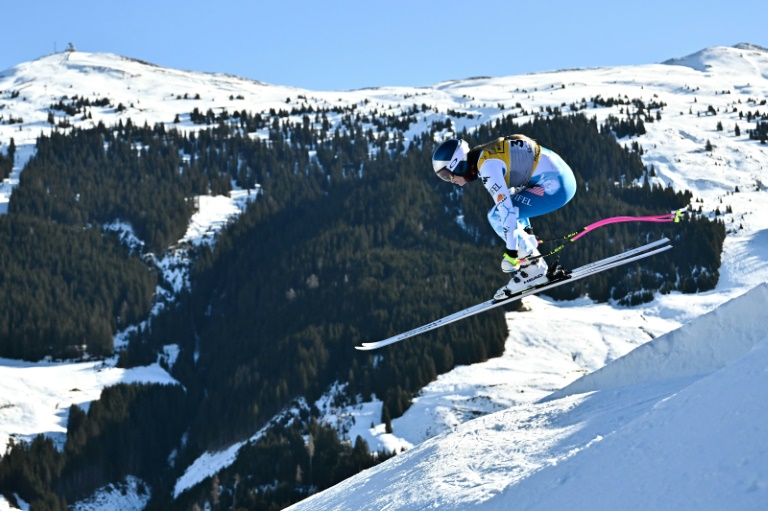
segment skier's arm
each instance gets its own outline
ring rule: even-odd
[[[507,187],[504,177],[505,164],[502,161],[494,159],[490,159],[481,164],[479,171],[479,175],[486,189],[493,198],[498,207],[499,214],[501,215],[502,223],[506,239],[506,248],[508,253],[517,251],[517,237],[514,233],[516,228],[518,217],[518,210],[513,204],[510,191]]]

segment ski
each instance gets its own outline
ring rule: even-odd
[[[619,266],[627,264],[660,253],[672,248],[668,243],[670,239],[665,238],[577,268],[571,272],[568,277],[538,285],[501,300],[492,299],[457,312],[417,328],[377,342],[365,342],[354,348],[364,351],[373,350],[396,343],[409,338],[483,312],[559,286]]]

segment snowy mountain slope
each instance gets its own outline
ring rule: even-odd
[[[704,49],[686,57],[669,59],[663,63],[667,65],[691,67],[694,71],[707,72],[712,72],[720,74],[729,74],[733,76],[748,76],[754,74],[760,74],[764,78],[768,78],[766,71],[768,67],[768,49],[760,46],[742,43],[734,46],[732,51],[725,53],[718,47]]]
[[[763,312],[768,304],[768,285],[764,284],[679,329],[650,342],[594,373],[576,381],[569,391],[558,392],[539,402],[519,405],[460,424],[454,431],[439,435],[382,464],[350,478],[335,487],[295,505],[289,509],[336,510],[490,509],[763,509],[768,496],[768,411],[763,404],[768,386],[768,335],[764,329]],[[741,329],[733,331],[733,323],[738,322]]]
[[[58,53],[0,72],[0,151],[6,151],[12,137],[17,148],[13,175],[0,184],[0,214],[4,213],[24,163],[34,152],[35,137],[56,128],[48,123],[48,113],[75,126],[88,127],[101,121],[108,125],[130,118],[136,124],[160,122],[186,130],[202,129],[188,120],[191,109],[265,112],[305,105],[322,108],[355,106],[358,113],[396,115],[417,110],[405,140],[427,129],[431,122],[450,116],[457,131],[513,113],[522,122],[557,108],[567,114],[574,108],[602,122],[610,115],[624,118],[628,105],[598,106],[592,98],[621,98],[663,104],[660,120],[645,123],[646,135],[622,143],[638,142],[644,150],[643,161],[654,166],[660,183],[693,191],[698,204],[711,216],[717,207],[729,230],[724,249],[720,283],[715,291],[695,296],[675,294],[657,297],[656,301],[630,310],[583,300],[561,304],[540,298],[525,300],[529,311],[508,316],[511,333],[504,356],[476,366],[459,368],[426,387],[406,415],[394,421],[394,434],[388,436],[379,422],[380,402],[367,403],[341,410],[327,408],[328,421],[354,422],[349,434],[364,436],[373,448],[417,445],[438,433],[458,428],[467,420],[512,406],[537,407],[536,401],[643,344],[690,321],[768,279],[768,218],[758,213],[768,205],[764,183],[768,182],[768,147],[748,138],[747,130],[754,126],[738,114],[768,113],[768,52],[758,47],[742,45],[735,47],[713,47],[680,59],[652,65],[570,70],[505,77],[442,82],[431,87],[398,87],[343,91],[313,91],[265,84],[230,76],[172,70],[110,54]],[[67,116],[50,105],[76,96],[94,101],[106,97],[110,105],[87,107],[89,117]],[[57,420],[55,407],[42,423]],[[168,259],[168,272],[176,271],[179,265]],[[183,270],[173,278],[184,286]],[[341,115],[329,113],[329,119],[336,124]],[[290,116],[287,121],[301,123],[301,116]],[[704,149],[707,140],[715,147],[710,153]],[[737,123],[742,134],[734,134]]]
[[[141,62],[108,54],[61,53],[49,56],[0,73],[0,107],[0,150],[6,150],[12,137],[16,146],[16,160],[11,177],[0,184],[0,214],[6,214],[10,195],[18,182],[21,169],[34,152],[35,137],[53,129],[45,120],[51,104],[66,96],[89,95],[82,90],[94,90],[92,99],[108,92],[120,99],[100,117],[97,109],[93,110],[95,121],[110,125],[128,117],[116,111],[118,102],[135,103],[154,97],[146,92],[164,84],[182,90],[197,83],[193,73],[158,68]],[[98,398],[104,387],[121,383],[140,382],[178,384],[158,363],[142,368],[123,370],[115,367],[117,357],[102,361],[78,363],[41,362],[31,363],[0,359],[0,445],[5,446],[10,438],[30,440],[40,433],[51,436],[58,445],[63,445],[70,405],[75,404],[86,409],[89,403]],[[219,230],[244,210],[247,204],[258,196],[258,190],[241,190],[236,188],[228,196],[198,197],[198,211],[192,216],[188,230],[179,241],[180,245],[210,244]],[[184,248],[175,248],[154,258],[165,280],[176,293],[188,284],[189,261]],[[141,245],[143,241],[136,238],[130,226],[116,219],[104,229],[119,231],[128,245]],[[232,77],[213,75],[213,84],[226,91],[229,82],[241,82],[257,88],[257,83]],[[142,111],[151,112],[146,122],[164,122],[164,116],[171,114],[156,106]],[[163,287],[158,286],[154,313],[172,298]],[[130,79],[141,77],[146,71],[153,75],[132,93]],[[115,336],[115,348],[122,347],[128,334],[135,329],[135,324]],[[171,345],[166,348],[165,362],[172,366],[177,347]],[[21,101],[10,101],[16,92],[26,94]],[[130,81],[122,87],[115,86],[116,81]],[[10,123],[11,118],[24,121]],[[124,89],[125,95],[114,95]],[[80,122],[85,127],[91,123]]]
[[[647,134],[636,139],[644,148],[643,160],[656,168],[661,183],[692,191],[706,213],[719,209],[728,229],[720,281],[716,291],[695,296],[676,294],[657,297],[656,301],[631,309],[593,303],[586,299],[565,303],[534,297],[526,300],[528,311],[509,315],[510,333],[504,356],[478,365],[457,368],[424,388],[404,416],[393,421],[394,434],[387,434],[379,420],[382,404],[377,401],[339,409],[328,406],[329,399],[318,402],[318,409],[325,410],[327,423],[336,424],[352,439],[360,435],[375,449],[401,450],[418,444],[439,433],[453,430],[465,421],[518,404],[530,404],[637,347],[696,318],[768,279],[766,219],[754,213],[767,206],[762,182],[766,176],[766,147],[745,137],[747,126],[737,111],[767,112],[761,100],[768,95],[768,54],[764,49],[742,45],[738,48],[714,47],[687,57],[674,64],[574,70],[509,77],[447,82],[416,91],[418,102],[438,101],[437,110],[457,109],[477,116],[453,118],[458,129],[489,120],[485,117],[500,114],[487,106],[505,102],[507,111],[518,99],[522,106],[513,111],[525,120],[522,110],[540,111],[550,107],[563,107],[586,98],[586,113],[603,120],[609,115],[623,115],[621,107],[591,107],[590,98],[598,96],[653,99],[666,103],[661,120],[646,124]],[[750,63],[731,73],[732,62],[750,59]],[[741,123],[742,135],[736,136],[728,123]],[[716,149],[706,154],[704,146],[711,137]],[[719,111],[718,116],[706,115],[710,104]],[[716,130],[718,120],[728,127],[723,133]]]
[[[257,103],[265,109],[285,107],[285,97],[296,94],[295,89],[268,85],[227,75],[182,71],[165,68],[112,54],[97,54],[78,52],[63,52],[46,56],[32,62],[24,63],[0,72],[0,143],[5,150],[12,137],[17,148],[16,172],[0,186],[0,213],[7,212],[7,203],[14,187],[18,184],[19,172],[32,153],[36,137],[56,128],[47,122],[49,113],[53,112],[57,125],[64,119],[73,126],[87,128],[102,122],[108,126],[129,119],[138,124],[166,123],[171,126],[177,114],[185,116],[186,122],[177,124],[179,128],[196,129],[189,119],[189,114],[195,107],[204,112],[210,108],[219,111],[223,109],[250,108],[249,103]],[[63,100],[71,102],[76,98],[89,101],[93,105],[86,108],[91,118],[83,119],[83,114],[70,117],[51,107]],[[95,107],[94,103],[107,99],[108,105]]]
[[[750,290],[743,296],[722,305],[711,313],[704,315],[659,339],[638,347],[627,356],[617,359],[610,364],[587,375],[550,395],[547,399],[555,399],[569,395],[679,378],[695,377],[715,372],[741,358],[768,335],[765,329],[764,306],[768,301],[768,284],[764,283]]]
[[[91,401],[98,399],[104,387],[124,383],[142,382],[164,384],[179,384],[158,364],[130,369],[114,368],[115,360],[69,363],[58,363],[50,362],[30,363],[0,358],[0,445],[6,446],[10,438],[29,441],[39,434],[47,434],[60,448],[66,439],[67,422],[71,405],[75,404],[86,410]]]

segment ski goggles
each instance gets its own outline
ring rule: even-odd
[[[444,167],[444,168],[436,172],[437,176],[444,181],[448,182],[452,182],[454,174],[450,172],[447,168],[448,167]]]
[[[443,180],[447,182],[453,182],[453,177],[457,175],[464,175],[468,167],[468,163],[465,161],[459,161],[455,166],[454,172],[451,172],[448,167],[444,167],[435,173]]]

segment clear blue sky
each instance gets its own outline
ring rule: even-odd
[[[433,1],[409,0],[327,0],[323,2],[290,0],[131,0],[13,0],[0,8],[0,70],[65,49],[70,42],[80,51],[114,53],[167,67],[208,72],[224,72],[269,83],[318,90],[341,90],[390,85],[424,86],[445,80],[481,76],[501,76],[567,68],[646,64],[686,55],[707,47],[747,42],[768,48],[768,0],[651,0],[624,2],[613,0],[534,0],[527,2],[504,0]]]

